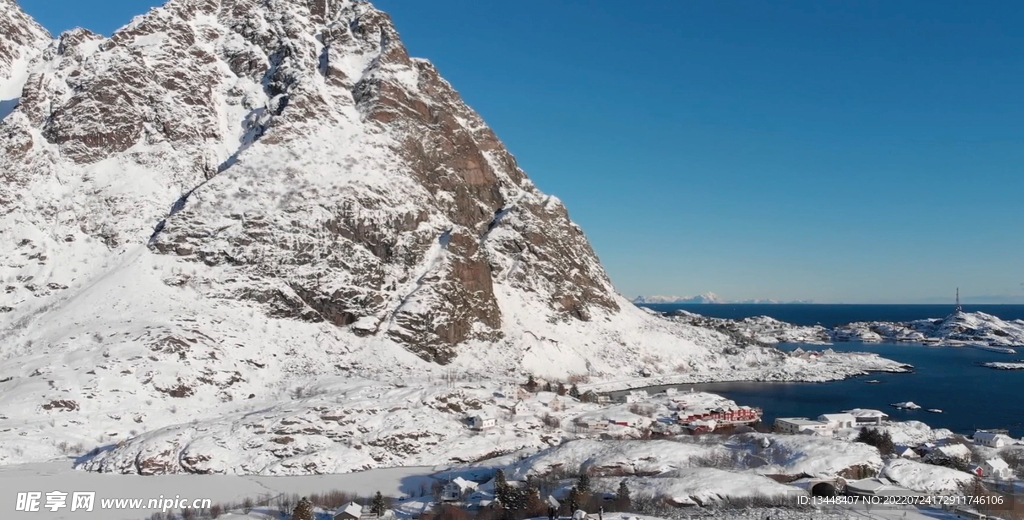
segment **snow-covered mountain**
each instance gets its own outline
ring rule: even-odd
[[[247,414],[272,407],[287,416],[296,393],[322,379],[366,378],[390,389],[446,379],[520,379],[525,372],[551,378],[617,379],[644,374],[734,379],[740,366],[750,378],[842,377],[860,372],[858,366],[796,364],[775,349],[738,345],[726,334],[668,320],[632,305],[615,291],[587,240],[558,199],[538,191],[495,135],[428,61],[410,57],[388,16],[367,3],[348,0],[170,0],[106,38],[79,28],[51,39],[9,0],[0,0],[6,24],[3,55],[26,67],[17,105],[0,125],[0,383],[0,463],[44,459],[120,440],[165,427],[184,434],[212,421],[230,429],[248,424]],[[140,453],[176,451],[154,435]],[[228,448],[207,445],[199,453],[212,457]],[[341,393],[330,397],[344,409],[347,397]]]
[[[639,296],[633,299],[633,303],[638,304],[663,304],[667,303],[688,304],[698,304],[727,303],[713,292],[707,292],[702,294],[694,296],[669,296],[661,295]]]
[[[781,301],[769,299],[727,300],[712,292],[708,292],[695,296],[671,296],[657,295],[645,296],[641,295],[631,300],[635,304],[723,304],[727,303],[738,304],[809,304],[814,302],[808,300],[792,301]]]

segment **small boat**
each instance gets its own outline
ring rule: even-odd
[[[882,383],[882,381],[875,379],[871,380],[865,381],[865,383],[872,384],[877,384]]]
[[[935,413],[942,413],[944,412],[940,409],[933,408],[925,410],[928,412]]]

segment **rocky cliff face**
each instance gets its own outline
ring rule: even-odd
[[[17,105],[20,92],[32,60],[50,40],[49,33],[24,12],[13,0],[0,0],[0,120],[4,119]]]
[[[27,14],[12,0],[0,0],[0,80],[9,80],[13,74],[16,62],[30,58],[32,53],[51,39],[49,33]]]

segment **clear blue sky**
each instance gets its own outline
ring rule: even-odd
[[[727,298],[810,299],[821,302],[919,302],[938,297],[950,300],[957,285],[966,297],[1001,296],[1024,302],[1024,5],[1020,2],[907,1],[553,0],[379,0],[374,4],[391,13],[412,54],[431,59],[467,100],[489,122],[541,189],[561,197],[589,237],[619,290],[626,295],[715,292]],[[27,10],[54,32],[80,25],[106,34],[156,3],[152,0],[20,0]]]

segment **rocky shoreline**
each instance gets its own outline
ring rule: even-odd
[[[1013,362],[994,362],[980,363],[980,365],[985,367],[1000,370],[1024,370],[1024,361],[1017,361]]]
[[[1016,353],[1013,349],[1024,347],[1024,320],[1003,320],[995,316],[980,312],[955,312],[944,318],[935,318],[902,322],[885,322],[881,321],[855,322],[830,328],[819,325],[803,326],[780,321],[764,315],[737,320],[708,317],[681,310],[665,314],[670,318],[687,323],[714,329],[727,334],[766,344],[783,343],[825,344],[837,342],[858,342],[869,343],[890,342],[913,343],[936,346],[973,347],[1011,354]]]

